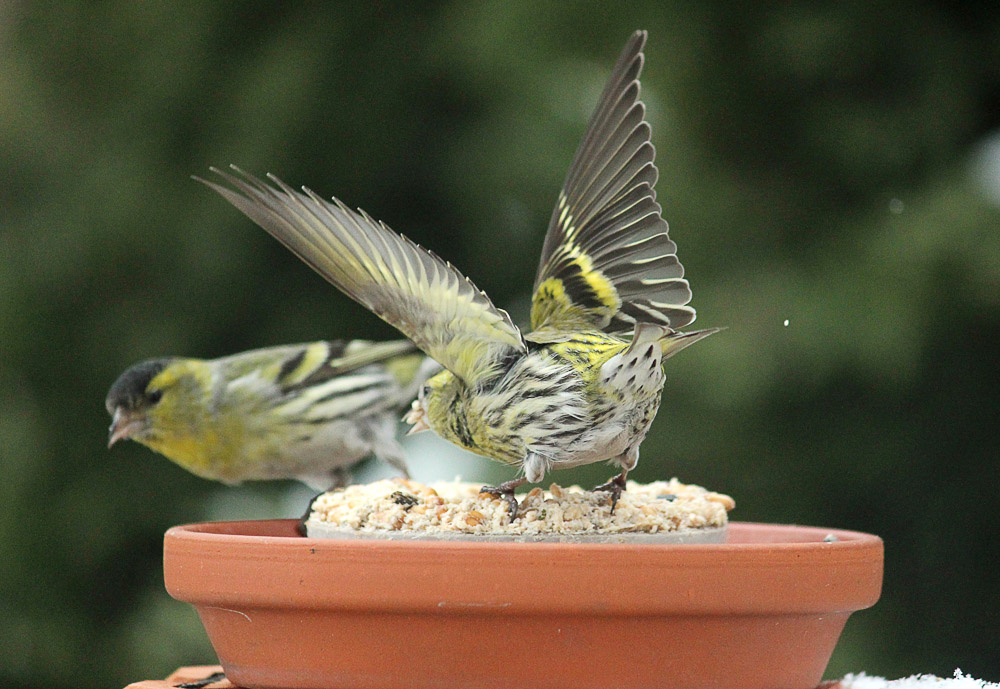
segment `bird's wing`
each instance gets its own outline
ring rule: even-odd
[[[319,342],[301,346],[283,360],[276,380],[285,394],[292,390],[313,386],[339,376],[344,375],[375,364],[385,364],[396,357],[417,352],[416,346],[408,340],[400,340],[381,342],[358,340],[348,341],[337,340],[325,342]]]
[[[565,330],[592,327],[615,333],[631,332],[636,322],[647,322],[677,329],[694,321],[696,311],[688,305],[691,292],[657,201],[654,186],[658,175],[644,105],[639,99],[645,31],[633,34],[621,54],[599,100],[560,193],[544,243],[532,304],[531,321],[532,329]]]
[[[303,345],[283,358],[277,377],[277,383],[283,396],[314,389],[327,396],[339,386],[334,379],[345,380],[352,377],[358,382],[355,386],[348,384],[341,389],[356,392],[365,388],[380,389],[385,401],[397,405],[409,404],[419,387],[429,375],[440,370],[440,365],[427,357],[409,340],[377,342],[364,340],[343,341],[337,340]]]
[[[210,362],[221,374],[215,378],[216,387],[213,391],[213,410],[228,406],[248,419],[265,420],[275,428],[281,424],[289,426],[328,424],[337,421],[359,421],[401,407],[401,386],[387,366],[398,355],[421,357],[413,344],[405,340],[381,343],[336,340],[273,347],[245,352]]]
[[[310,190],[295,191],[270,174],[271,185],[234,167],[240,177],[212,168],[229,186],[198,179],[214,189],[330,282],[407,336],[421,349],[469,385],[495,374],[500,360],[527,350],[521,334],[506,312],[495,307],[486,295],[450,264],[360,211],[352,211],[337,199],[325,201]]]

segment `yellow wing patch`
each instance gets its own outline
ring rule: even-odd
[[[329,355],[329,350],[325,342],[317,342],[309,345],[303,350],[304,354],[297,365],[282,378],[282,385],[286,387],[292,387],[303,382],[319,368],[327,359]],[[284,362],[279,362],[274,365],[278,366]],[[275,371],[274,378],[278,378]]]
[[[577,329],[583,327],[604,327],[622,306],[618,292],[611,281],[595,268],[591,259],[586,253],[571,243],[566,243],[560,250],[558,260],[560,265],[556,276],[548,277],[538,285],[532,300],[531,321],[532,329],[550,328],[560,330]],[[567,233],[573,232],[571,227]]]

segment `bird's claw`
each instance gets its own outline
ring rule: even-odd
[[[508,485],[515,482],[508,482],[497,486],[487,485],[480,488],[480,494],[490,494],[498,497],[504,500],[508,504],[509,518],[511,523],[517,516],[519,505],[517,500],[514,495],[514,488],[521,484],[516,482],[516,485]]]
[[[309,502],[303,514],[297,522],[296,529],[299,534],[304,537],[308,536],[306,524],[310,517],[314,504],[318,498],[325,494],[325,492],[321,492],[314,496]]]
[[[617,475],[605,483],[594,487],[592,491],[606,491],[610,493],[611,499],[611,514],[614,514],[615,509],[622,492],[626,489],[626,472]]]

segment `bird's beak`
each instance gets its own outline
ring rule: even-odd
[[[110,448],[116,443],[121,440],[129,438],[144,426],[144,419],[141,415],[125,410],[121,407],[117,407],[114,412],[111,425],[109,429],[109,434],[108,447]]]
[[[426,420],[425,410],[419,400],[414,400],[412,404],[409,412],[405,415],[403,420],[407,423],[411,424],[411,427],[406,435],[410,435],[431,429]]]

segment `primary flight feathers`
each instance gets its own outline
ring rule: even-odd
[[[687,305],[692,295],[665,222],[653,188],[658,176],[644,105],[639,99],[645,32],[636,32],[625,46],[602,93],[568,173],[551,218],[536,279],[531,318],[533,329],[592,327],[615,333],[630,333],[636,322],[652,322],[677,330],[695,321],[695,310]]]
[[[242,179],[213,168],[235,190],[204,180],[200,180],[217,191],[337,287],[405,334],[421,349],[470,385],[495,373],[496,361],[527,350],[520,333],[506,312],[495,307],[487,296],[450,264],[360,211],[351,211],[338,200],[325,201],[309,190],[295,191],[270,174],[274,187],[234,167]]]

